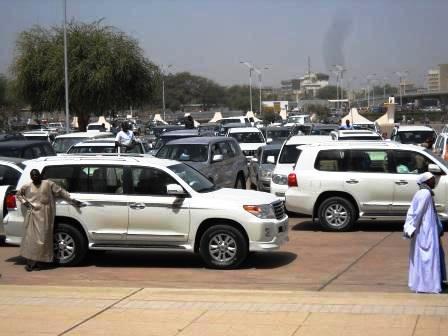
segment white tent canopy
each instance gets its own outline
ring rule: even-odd
[[[262,120],[258,118],[257,118],[252,111],[248,111],[246,114],[246,117],[249,118],[253,118],[254,122],[259,122]]]
[[[355,108],[351,108],[350,113],[345,116],[341,119],[341,125],[345,125],[347,119],[348,120],[349,120],[351,124],[373,124],[375,123],[371,121],[363,116],[359,114],[358,110]]]
[[[211,123],[216,122],[222,119],[223,117],[221,113],[222,112],[215,112],[213,117],[212,118],[209,122]]]

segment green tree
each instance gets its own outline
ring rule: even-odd
[[[322,99],[337,99],[337,87],[332,85],[328,85],[318,90],[317,94],[317,98]],[[342,90],[343,96],[343,97],[347,97],[347,95],[345,90]],[[341,95],[341,90],[339,87],[339,95]]]
[[[154,80],[158,75],[158,68],[143,56],[143,52],[136,41],[114,27],[101,25],[101,21],[90,23],[81,23],[72,21],[67,26],[68,48],[69,92],[70,111],[77,116],[80,129],[84,131],[91,114],[99,115],[111,110],[126,108],[130,106],[140,106],[152,98]],[[13,72],[16,76],[18,92],[34,111],[51,111],[64,109],[65,101],[63,34],[63,27],[54,27],[47,29],[36,25],[31,29],[21,33],[16,43],[17,54],[13,66]]]
[[[7,81],[6,77],[2,74],[0,74],[0,108],[6,105],[6,99],[7,85]]]
[[[246,111],[250,110],[250,91],[249,86],[245,85],[234,85],[226,89],[226,105],[230,108],[236,110]],[[254,90],[252,92],[253,95],[252,100],[254,109],[257,104],[257,100]]]

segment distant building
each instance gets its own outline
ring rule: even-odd
[[[329,85],[329,76],[325,74],[321,73],[311,73],[313,72],[306,74],[300,78],[300,85],[299,94],[305,96],[309,96],[316,97],[318,90]]]
[[[414,83],[405,80],[401,80],[403,81],[400,84],[400,89],[403,94],[409,93],[413,93],[417,92],[417,88],[416,88]]]
[[[429,70],[427,74],[427,87],[429,92],[435,92],[448,91],[448,64],[441,64],[437,67],[439,68],[431,69]]]

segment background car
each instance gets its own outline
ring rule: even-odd
[[[21,140],[12,140],[8,141],[0,142],[0,156],[10,157],[17,158],[32,159],[41,157],[46,156],[55,156],[56,154],[54,150],[48,141]]]
[[[271,176],[278,158],[282,144],[276,143],[278,144],[269,144],[265,146],[260,147],[256,152],[249,165],[249,175],[251,186],[256,188],[256,190],[270,192]]]
[[[248,170],[245,156],[242,153],[238,144],[233,138],[225,137],[193,137],[173,140],[166,144],[157,152],[156,157],[161,158],[181,161],[186,163],[200,172],[216,185],[221,187],[225,187],[245,189]]]
[[[366,141],[364,140],[370,141],[383,140],[382,136],[375,132],[370,130],[340,130],[336,131],[332,131],[330,134],[331,140],[344,141]]]
[[[440,156],[444,161],[448,160],[448,143],[447,141],[448,137],[448,133],[442,133],[440,134],[439,134],[435,142],[433,151],[435,155],[436,155]]]
[[[67,154],[83,154],[106,153],[117,153],[117,149],[115,145],[115,138],[101,138],[97,139],[93,139],[78,143],[72,146],[67,152]],[[138,141],[136,141],[135,145],[131,148],[120,147],[121,153],[145,154],[145,149],[142,143]]]
[[[291,131],[291,129],[287,127],[271,126],[266,126],[268,127],[264,127],[260,128],[268,144],[274,143],[278,143],[282,144],[290,135]]]
[[[430,149],[435,141],[437,137],[437,133],[433,128],[426,126],[417,126],[414,125],[410,126],[396,126],[393,130],[391,136],[391,140],[401,143],[406,144],[425,145],[428,149],[428,145]]]
[[[227,136],[232,137],[237,141],[247,160],[247,164],[249,164],[256,150],[261,146],[265,145],[266,141],[262,133],[258,128],[254,127],[244,127],[242,128],[230,128]]]
[[[112,133],[108,132],[74,132],[56,136],[55,140],[53,141],[52,145],[56,153],[60,154],[65,153],[75,144],[91,139],[100,138],[112,137]]]

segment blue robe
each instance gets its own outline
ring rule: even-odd
[[[415,231],[412,237],[410,249],[409,264],[409,274],[408,285],[411,290],[415,292],[434,293],[440,293],[442,289],[442,281],[446,279],[444,253],[440,241],[440,235],[443,228],[436,212],[430,189],[422,189],[417,191],[413,198],[412,203],[407,213],[406,225],[411,225],[415,227]]]

